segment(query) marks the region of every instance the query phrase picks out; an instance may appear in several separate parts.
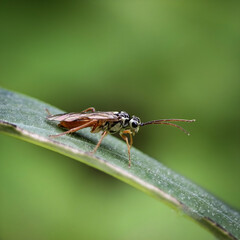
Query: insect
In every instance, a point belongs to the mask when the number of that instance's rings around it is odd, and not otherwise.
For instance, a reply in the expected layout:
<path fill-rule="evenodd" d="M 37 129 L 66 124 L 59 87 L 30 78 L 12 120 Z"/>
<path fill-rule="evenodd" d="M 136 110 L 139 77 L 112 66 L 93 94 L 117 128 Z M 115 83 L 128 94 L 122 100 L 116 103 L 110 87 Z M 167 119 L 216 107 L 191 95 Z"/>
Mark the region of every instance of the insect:
<path fill-rule="evenodd" d="M 48 112 L 47 120 L 52 121 L 59 121 L 58 127 L 63 127 L 69 130 L 56 135 L 50 135 L 50 137 L 58 137 L 67 134 L 72 133 L 84 128 L 91 127 L 91 133 L 97 133 L 103 131 L 100 139 L 92 152 L 93 154 L 96 152 L 105 136 L 108 134 L 113 134 L 118 133 L 127 144 L 128 152 L 129 162 L 128 166 L 131 167 L 131 161 L 130 150 L 133 143 L 133 136 L 138 132 L 140 127 L 153 124 L 163 124 L 173 126 L 178 128 L 184 132 L 188 135 L 190 134 L 183 128 L 171 122 L 194 122 L 195 119 L 191 120 L 181 119 L 166 119 L 154 120 L 142 123 L 139 117 L 131 116 L 127 113 L 123 111 L 113 111 L 105 112 L 95 111 L 95 108 L 90 107 L 79 113 L 75 113 L 75 112 L 51 115 L 49 111 L 46 108 L 47 114 Z M 127 136 L 127 135 L 129 135 L 129 140 Z"/>

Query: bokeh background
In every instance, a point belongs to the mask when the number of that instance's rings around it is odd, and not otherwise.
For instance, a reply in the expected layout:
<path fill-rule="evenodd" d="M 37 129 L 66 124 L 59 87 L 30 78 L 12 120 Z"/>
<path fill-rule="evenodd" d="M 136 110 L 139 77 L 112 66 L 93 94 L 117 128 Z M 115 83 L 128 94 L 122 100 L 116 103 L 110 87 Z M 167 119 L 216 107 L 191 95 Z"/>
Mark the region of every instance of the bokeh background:
<path fill-rule="evenodd" d="M 123 110 L 140 117 L 143 121 L 162 118 L 197 118 L 197 123 L 182 125 L 192 133 L 189 138 L 179 130 L 166 126 L 151 126 L 141 129 L 134 139 L 134 146 L 157 159 L 172 169 L 192 180 L 235 208 L 240 209 L 239 173 L 240 161 L 239 139 L 240 131 L 240 113 L 239 109 L 240 97 L 240 3 L 236 1 L 72 1 L 2 1 L 0 9 L 0 86 L 29 95 L 49 103 L 66 111 L 79 111 L 93 105 L 98 110 Z M 0 134 L 0 239 L 6 240 L 51 239 L 172 239 L 215 239 L 212 235 L 180 213 L 135 189 L 107 175 L 71 159 L 31 144 Z"/>

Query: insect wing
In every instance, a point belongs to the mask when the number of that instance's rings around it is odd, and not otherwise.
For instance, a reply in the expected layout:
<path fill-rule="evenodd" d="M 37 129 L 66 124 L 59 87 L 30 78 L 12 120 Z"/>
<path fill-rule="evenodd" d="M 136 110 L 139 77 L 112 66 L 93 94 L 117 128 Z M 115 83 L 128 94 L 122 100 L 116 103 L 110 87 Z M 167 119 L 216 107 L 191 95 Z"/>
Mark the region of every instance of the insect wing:
<path fill-rule="evenodd" d="M 47 119 L 51 121 L 60 121 L 70 122 L 78 120 L 94 120 L 113 121 L 118 121 L 119 119 L 119 117 L 112 112 L 96 112 L 94 113 L 68 113 L 52 115 L 48 116 Z"/>
<path fill-rule="evenodd" d="M 76 113 L 65 113 L 63 114 L 59 114 L 47 116 L 47 119 L 51 121 L 67 121 L 69 122 L 74 121 L 81 118 L 81 114 L 82 115 L 84 114 Z"/>
<path fill-rule="evenodd" d="M 97 112 L 93 113 L 85 114 L 87 118 L 93 120 L 93 119 L 96 120 L 111 121 L 119 121 L 119 115 L 118 117 L 115 113 L 114 115 L 114 112 Z"/>

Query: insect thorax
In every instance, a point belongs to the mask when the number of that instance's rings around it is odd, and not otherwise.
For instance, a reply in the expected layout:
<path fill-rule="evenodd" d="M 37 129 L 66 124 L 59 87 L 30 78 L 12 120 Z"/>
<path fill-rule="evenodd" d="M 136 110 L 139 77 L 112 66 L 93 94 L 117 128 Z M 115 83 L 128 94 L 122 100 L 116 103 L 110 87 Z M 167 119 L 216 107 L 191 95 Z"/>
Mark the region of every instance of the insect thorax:
<path fill-rule="evenodd" d="M 92 131 L 93 132 L 95 133 L 101 131 L 106 131 L 110 133 L 110 134 L 114 134 L 121 131 L 123 129 L 124 129 L 129 126 L 130 116 L 125 112 L 122 111 L 118 112 L 114 112 L 114 115 L 116 115 L 118 119 L 117 121 L 110 121 L 112 120 L 106 121 L 104 122 Z"/>
<path fill-rule="evenodd" d="M 129 114 L 123 111 L 118 111 L 120 112 L 112 112 L 116 117 L 117 115 L 117 120 L 115 119 L 114 121 L 110 120 L 110 119 L 103 122 L 96 127 L 93 127 L 92 130 L 93 133 L 96 133 L 100 131 L 106 131 L 110 133 L 110 134 L 114 134 L 118 132 L 122 132 L 125 130 L 130 130 L 130 131 L 134 136 L 139 130 L 139 126 L 140 128 L 141 121 L 138 117 L 134 116 L 133 116 L 130 118 Z"/>
<path fill-rule="evenodd" d="M 113 122 L 108 122 L 107 125 L 107 129 L 105 130 L 109 131 L 110 134 L 114 134 L 121 131 L 123 129 L 129 126 L 130 117 L 129 114 L 123 111 L 118 111 L 120 112 L 114 112 L 114 113 L 119 119 L 119 121 Z"/>

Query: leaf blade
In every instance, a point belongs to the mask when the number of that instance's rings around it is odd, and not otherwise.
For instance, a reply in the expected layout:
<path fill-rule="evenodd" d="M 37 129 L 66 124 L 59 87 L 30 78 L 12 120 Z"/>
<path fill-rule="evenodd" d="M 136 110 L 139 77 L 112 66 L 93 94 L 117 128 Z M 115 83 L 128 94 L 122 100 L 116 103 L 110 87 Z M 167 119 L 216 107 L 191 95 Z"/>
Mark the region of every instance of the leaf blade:
<path fill-rule="evenodd" d="M 203 189 L 176 173 L 166 167 L 154 159 L 146 155 L 134 148 L 131 150 L 132 160 L 132 166 L 130 170 L 128 167 L 128 161 L 127 148 L 124 142 L 117 139 L 111 136 L 107 136 L 104 140 L 101 146 L 94 156 L 89 153 L 94 147 L 97 142 L 98 137 L 90 133 L 88 129 L 84 129 L 71 135 L 64 136 L 54 139 L 49 138 L 49 135 L 60 133 L 62 130 L 55 125 L 46 121 L 46 114 L 45 109 L 48 108 L 52 114 L 62 113 L 61 110 L 32 98 L 2 89 L 0 89 L 0 131 L 63 154 L 103 171 L 129 184 L 154 197 L 166 202 L 175 208 L 182 210 L 195 220 L 210 230 L 220 239 L 238 239 L 240 236 L 239 232 L 240 226 L 240 217 L 239 212 L 235 211 Z"/>

